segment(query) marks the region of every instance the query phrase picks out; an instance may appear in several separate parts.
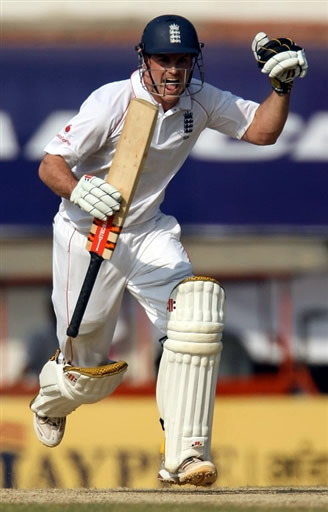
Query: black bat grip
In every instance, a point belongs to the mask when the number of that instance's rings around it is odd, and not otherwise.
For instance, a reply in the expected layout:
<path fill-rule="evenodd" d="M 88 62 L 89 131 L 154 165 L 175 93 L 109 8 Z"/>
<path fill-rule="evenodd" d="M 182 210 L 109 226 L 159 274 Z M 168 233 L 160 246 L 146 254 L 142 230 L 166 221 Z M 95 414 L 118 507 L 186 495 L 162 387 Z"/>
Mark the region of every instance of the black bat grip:
<path fill-rule="evenodd" d="M 66 332 L 67 335 L 74 338 L 78 335 L 81 322 L 85 311 L 97 276 L 102 262 L 103 262 L 103 258 L 96 253 L 90 252 L 90 263 L 79 295 L 71 320 Z"/>

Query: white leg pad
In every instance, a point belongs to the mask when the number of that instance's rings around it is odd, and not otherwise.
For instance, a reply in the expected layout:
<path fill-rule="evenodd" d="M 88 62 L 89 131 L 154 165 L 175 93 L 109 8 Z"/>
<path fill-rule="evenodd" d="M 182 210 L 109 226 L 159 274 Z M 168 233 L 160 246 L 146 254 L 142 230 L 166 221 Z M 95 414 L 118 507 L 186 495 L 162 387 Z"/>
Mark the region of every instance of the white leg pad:
<path fill-rule="evenodd" d="M 31 410 L 41 416 L 56 417 L 62 417 L 66 416 L 75 410 L 79 405 L 90 403 L 94 403 L 104 398 L 112 393 L 119 385 L 128 366 L 126 362 L 122 361 L 114 362 L 108 365 L 92 368 L 87 368 L 75 367 L 65 363 L 58 361 L 58 352 L 56 355 L 45 364 L 40 374 L 40 390 L 38 394 L 32 401 L 30 406 Z"/>
<path fill-rule="evenodd" d="M 193 277 L 184 280 L 172 292 L 168 306 L 168 338 L 165 342 L 157 382 L 157 401 L 160 414 L 164 423 L 165 435 L 165 467 L 168 471 L 175 472 L 181 463 L 189 457 L 194 456 L 210 461 L 211 435 L 216 388 L 222 343 L 224 292 L 217 281 L 204 277 Z"/>

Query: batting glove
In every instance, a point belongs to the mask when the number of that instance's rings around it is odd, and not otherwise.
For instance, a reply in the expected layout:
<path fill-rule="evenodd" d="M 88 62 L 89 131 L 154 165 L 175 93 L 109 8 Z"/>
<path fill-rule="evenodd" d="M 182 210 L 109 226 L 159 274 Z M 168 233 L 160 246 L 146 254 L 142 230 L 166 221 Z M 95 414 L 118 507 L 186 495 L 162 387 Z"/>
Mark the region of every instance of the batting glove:
<path fill-rule="evenodd" d="M 294 80 L 297 77 L 303 78 L 306 74 L 308 69 L 308 65 L 304 49 L 296 45 L 293 40 L 286 38 L 278 38 L 270 40 L 264 32 L 260 32 L 255 37 L 252 43 L 252 50 L 255 58 L 263 73 L 268 74 L 273 89 L 279 94 L 285 94 L 290 91 Z"/>
<path fill-rule="evenodd" d="M 100 178 L 88 175 L 83 175 L 71 193 L 70 200 L 77 205 L 83 210 L 95 217 L 101 220 L 105 220 L 120 209 L 121 194 L 117 189 Z"/>

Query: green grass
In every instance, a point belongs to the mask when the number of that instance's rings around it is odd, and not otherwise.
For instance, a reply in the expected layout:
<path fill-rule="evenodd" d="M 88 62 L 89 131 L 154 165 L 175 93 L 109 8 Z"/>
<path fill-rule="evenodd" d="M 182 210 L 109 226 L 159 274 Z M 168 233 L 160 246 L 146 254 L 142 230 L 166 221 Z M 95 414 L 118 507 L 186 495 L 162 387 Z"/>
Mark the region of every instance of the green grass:
<path fill-rule="evenodd" d="M 284 507 L 247 505 L 243 506 L 231 505 L 207 505 L 197 504 L 193 505 L 187 504 L 179 504 L 175 505 L 169 504 L 117 504 L 113 503 L 101 504 L 69 504 L 65 505 L 61 504 L 9 504 L 1 503 L 0 508 L 1 512 L 108 512 L 201 512 L 243 512 L 247 511 L 256 512 L 328 512 L 328 507 Z"/>

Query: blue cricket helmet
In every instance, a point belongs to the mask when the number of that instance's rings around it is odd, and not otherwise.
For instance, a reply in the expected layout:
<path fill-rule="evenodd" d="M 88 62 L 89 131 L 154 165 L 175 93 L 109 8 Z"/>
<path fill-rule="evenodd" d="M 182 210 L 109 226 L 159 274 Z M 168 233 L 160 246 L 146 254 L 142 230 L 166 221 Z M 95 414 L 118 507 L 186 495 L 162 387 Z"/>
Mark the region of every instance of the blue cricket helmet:
<path fill-rule="evenodd" d="M 199 42 L 197 33 L 192 23 L 184 17 L 176 15 L 162 15 L 151 20 L 146 26 L 142 35 L 141 42 L 135 47 L 138 51 L 145 55 L 163 54 L 186 53 L 198 57 L 201 52 L 201 48 L 205 45 Z"/>

